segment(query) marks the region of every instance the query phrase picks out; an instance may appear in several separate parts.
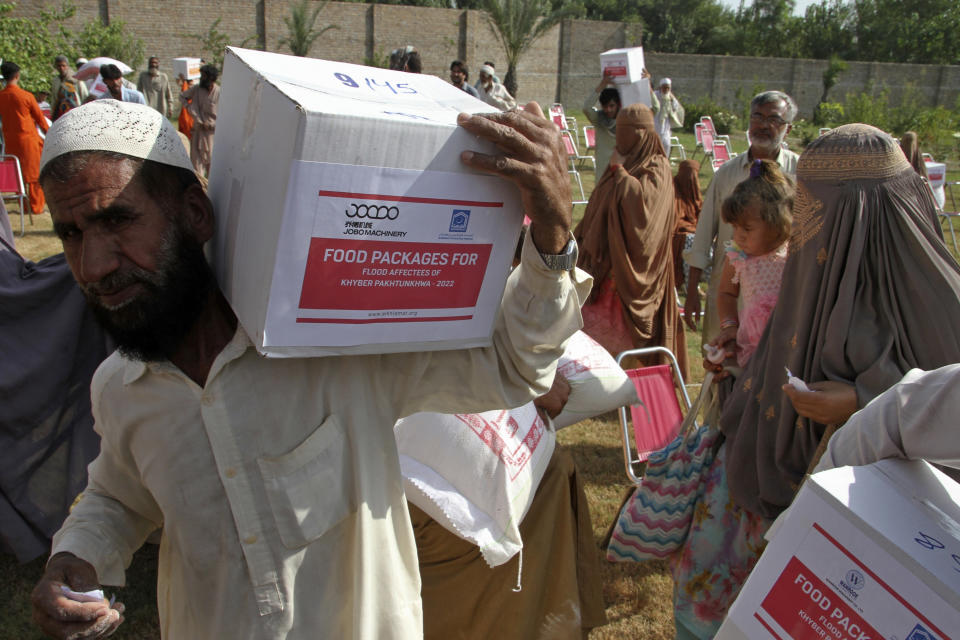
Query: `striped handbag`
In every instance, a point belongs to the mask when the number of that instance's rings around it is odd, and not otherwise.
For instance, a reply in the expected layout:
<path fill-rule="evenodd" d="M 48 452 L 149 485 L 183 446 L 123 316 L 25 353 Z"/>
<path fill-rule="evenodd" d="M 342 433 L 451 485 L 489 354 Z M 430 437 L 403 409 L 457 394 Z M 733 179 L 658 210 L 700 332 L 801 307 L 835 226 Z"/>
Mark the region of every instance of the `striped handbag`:
<path fill-rule="evenodd" d="M 688 534 L 695 506 L 704 491 L 702 479 L 713 462 L 721 432 L 709 425 L 693 428 L 700 404 L 712 381 L 712 373 L 708 373 L 696 402 L 687 415 L 679 435 L 669 445 L 650 456 L 641 482 L 625 502 L 612 531 L 606 554 L 607 561 L 634 561 L 665 558 L 682 546 Z"/>

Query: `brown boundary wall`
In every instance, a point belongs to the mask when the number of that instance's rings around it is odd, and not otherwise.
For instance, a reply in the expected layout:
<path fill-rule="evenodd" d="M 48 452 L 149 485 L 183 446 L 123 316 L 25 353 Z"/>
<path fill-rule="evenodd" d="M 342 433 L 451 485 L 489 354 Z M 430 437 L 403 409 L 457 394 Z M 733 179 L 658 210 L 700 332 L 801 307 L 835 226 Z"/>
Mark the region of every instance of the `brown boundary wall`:
<path fill-rule="evenodd" d="M 361 64 L 370 59 L 386 57 L 393 48 L 409 44 L 416 46 L 424 59 L 424 72 L 447 78 L 449 61 L 457 58 L 467 63 L 474 81 L 477 67 L 485 60 L 493 60 L 502 76 L 506 71 L 506 58 L 482 11 L 372 4 L 330 2 L 320 15 L 318 23 L 337 25 L 314 44 L 310 56 Z M 201 55 L 199 43 L 187 35 L 204 33 L 220 17 L 219 29 L 230 36 L 232 43 L 283 52 L 280 41 L 287 32 L 283 20 L 295 0 L 221 0 L 202 2 L 183 0 L 73 0 L 78 12 L 67 26 L 76 29 L 93 18 L 124 22 L 129 30 L 144 41 L 147 55 L 159 55 L 162 69 L 169 72 L 172 57 Z M 740 105 L 736 95 L 749 96 L 758 88 L 786 90 L 798 101 L 802 115 L 810 115 L 821 93 L 821 76 L 828 62 L 817 60 L 666 54 L 647 52 L 647 65 L 655 77 L 670 76 L 681 98 L 709 97 L 732 108 Z M 613 48 L 642 44 L 641 25 L 614 22 L 569 20 L 545 33 L 522 58 L 518 72 L 520 101 L 559 102 L 577 109 L 599 80 L 598 53 Z M 829 96 L 840 100 L 845 94 L 883 88 L 889 89 L 892 103 L 897 105 L 905 92 L 916 92 L 924 103 L 956 108 L 960 90 L 960 66 L 951 66 L 851 62 Z M 12 14 L 20 16 L 34 16 L 44 2 L 21 1 Z"/>

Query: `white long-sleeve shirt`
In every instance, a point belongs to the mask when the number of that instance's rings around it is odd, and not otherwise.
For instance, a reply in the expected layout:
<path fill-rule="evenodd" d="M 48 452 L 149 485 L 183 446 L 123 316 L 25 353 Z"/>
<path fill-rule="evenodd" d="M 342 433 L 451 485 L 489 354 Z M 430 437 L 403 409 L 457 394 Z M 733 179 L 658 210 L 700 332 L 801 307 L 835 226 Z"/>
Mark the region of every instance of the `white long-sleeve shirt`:
<path fill-rule="evenodd" d="M 952 364 L 930 371 L 911 369 L 901 381 L 874 399 L 854 415 L 831 437 L 826 451 L 814 472 L 836 467 L 865 465 L 886 458 L 903 458 L 920 459 L 960 469 L 960 438 L 957 431 L 957 417 L 960 413 L 960 364 Z"/>
<path fill-rule="evenodd" d="M 154 529 L 162 526 L 158 578 L 158 603 L 163 638 L 287 639 L 312 638 L 362 639 L 421 638 L 422 622 L 416 549 L 404 496 L 393 427 L 398 418 L 417 411 L 460 412 L 517 406 L 548 389 L 565 340 L 581 326 L 579 308 L 589 291 L 590 278 L 582 272 L 557 272 L 546 269 L 528 235 L 521 265 L 508 282 L 491 347 L 455 351 L 300 359 L 272 359 L 259 356 L 241 328 L 217 357 L 202 388 L 170 363 L 135 363 L 115 354 L 101 365 L 92 384 L 93 412 L 102 441 L 99 457 L 89 466 L 89 486 L 54 539 L 52 552 L 69 551 L 93 564 L 102 583 L 121 586 L 131 555 Z"/>
<path fill-rule="evenodd" d="M 477 88 L 478 92 L 478 97 L 485 102 L 503 111 L 514 109 L 517 105 L 516 101 L 502 84 L 494 82 L 488 91 L 481 83 Z"/>

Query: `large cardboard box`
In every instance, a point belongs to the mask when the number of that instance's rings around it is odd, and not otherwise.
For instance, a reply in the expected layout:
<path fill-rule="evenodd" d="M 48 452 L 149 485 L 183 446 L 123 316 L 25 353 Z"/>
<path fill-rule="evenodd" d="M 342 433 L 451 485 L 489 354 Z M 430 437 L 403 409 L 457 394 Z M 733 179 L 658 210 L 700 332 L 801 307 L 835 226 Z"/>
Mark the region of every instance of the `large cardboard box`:
<path fill-rule="evenodd" d="M 609 73 L 617 84 L 630 84 L 638 82 L 642 79 L 641 75 L 645 66 L 642 46 L 629 48 L 611 49 L 600 54 L 601 74 Z"/>
<path fill-rule="evenodd" d="M 178 57 L 173 59 L 174 76 L 182 76 L 189 80 L 195 80 L 200 78 L 201 58 Z"/>
<path fill-rule="evenodd" d="M 219 284 L 260 353 L 270 356 L 311 356 L 350 353 L 380 353 L 488 345 L 523 217 L 517 189 L 502 179 L 470 170 L 459 160 L 465 148 L 495 154 L 495 149 L 456 125 L 458 112 L 490 112 L 496 110 L 436 77 L 232 48 L 225 61 L 210 181 L 218 226 L 210 253 Z"/>
<path fill-rule="evenodd" d="M 785 518 L 779 522 L 763 555 L 738 596 L 716 638 L 725 640 L 758 639 L 916 640 L 944 640 L 960 634 L 960 486 L 923 461 L 886 460 L 868 466 L 839 468 L 815 474 L 807 480 Z"/>

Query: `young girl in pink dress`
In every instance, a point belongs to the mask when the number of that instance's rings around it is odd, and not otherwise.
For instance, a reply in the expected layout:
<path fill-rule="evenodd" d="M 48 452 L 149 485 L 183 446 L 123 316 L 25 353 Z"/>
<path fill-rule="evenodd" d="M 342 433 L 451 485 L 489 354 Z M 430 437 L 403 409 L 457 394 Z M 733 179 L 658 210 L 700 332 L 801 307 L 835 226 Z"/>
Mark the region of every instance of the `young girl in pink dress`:
<path fill-rule="evenodd" d="M 728 243 L 717 303 L 721 331 L 709 344 L 723 348 L 728 355 L 736 355 L 738 366 L 744 367 L 754 352 L 777 300 L 784 266 L 787 256 L 787 240 L 790 233 L 794 192 L 794 182 L 781 171 L 777 163 L 769 160 L 756 160 L 751 167 L 750 178 L 740 183 L 722 205 L 721 216 L 734 229 L 733 242 Z"/>

